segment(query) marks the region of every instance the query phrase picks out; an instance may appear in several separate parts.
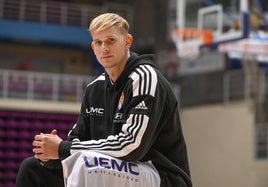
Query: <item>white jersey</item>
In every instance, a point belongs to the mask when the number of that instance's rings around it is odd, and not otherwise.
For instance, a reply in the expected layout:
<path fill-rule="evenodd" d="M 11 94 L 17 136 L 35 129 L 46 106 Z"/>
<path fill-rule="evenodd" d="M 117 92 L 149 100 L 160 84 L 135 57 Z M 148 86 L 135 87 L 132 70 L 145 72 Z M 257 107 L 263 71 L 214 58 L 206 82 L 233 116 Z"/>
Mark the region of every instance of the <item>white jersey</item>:
<path fill-rule="evenodd" d="M 88 151 L 79 151 L 62 161 L 65 187 L 124 187 L 160 187 L 160 177 L 157 171 L 151 162 L 130 162 L 118 159 L 99 153 L 86 150 Z"/>

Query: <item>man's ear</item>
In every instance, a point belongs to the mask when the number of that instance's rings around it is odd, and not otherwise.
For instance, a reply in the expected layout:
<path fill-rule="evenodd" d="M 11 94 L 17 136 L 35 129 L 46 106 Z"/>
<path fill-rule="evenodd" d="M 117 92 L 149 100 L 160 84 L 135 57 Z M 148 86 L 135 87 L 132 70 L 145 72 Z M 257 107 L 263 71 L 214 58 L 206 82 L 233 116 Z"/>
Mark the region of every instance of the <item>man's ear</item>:
<path fill-rule="evenodd" d="M 92 43 L 91 41 L 91 45 L 90 45 L 95 55 L 94 46 L 93 41 Z"/>
<path fill-rule="evenodd" d="M 133 36 L 131 34 L 127 34 L 125 39 L 126 43 L 126 45 L 129 49 L 131 47 L 133 40 Z"/>

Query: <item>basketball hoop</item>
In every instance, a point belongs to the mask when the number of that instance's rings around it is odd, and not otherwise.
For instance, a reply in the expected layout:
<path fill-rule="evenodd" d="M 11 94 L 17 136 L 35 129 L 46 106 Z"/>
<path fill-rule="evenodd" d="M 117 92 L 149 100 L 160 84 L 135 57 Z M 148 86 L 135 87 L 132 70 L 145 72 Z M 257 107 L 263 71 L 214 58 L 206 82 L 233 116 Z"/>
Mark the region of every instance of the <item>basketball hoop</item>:
<path fill-rule="evenodd" d="M 185 28 L 181 29 L 174 29 L 172 32 L 172 38 L 175 44 L 176 44 L 177 52 L 179 57 L 189 59 L 196 58 L 199 56 L 200 52 L 200 46 L 203 45 L 207 45 L 211 44 L 213 39 L 212 36 L 213 35 L 211 30 L 202 30 L 195 28 Z"/>

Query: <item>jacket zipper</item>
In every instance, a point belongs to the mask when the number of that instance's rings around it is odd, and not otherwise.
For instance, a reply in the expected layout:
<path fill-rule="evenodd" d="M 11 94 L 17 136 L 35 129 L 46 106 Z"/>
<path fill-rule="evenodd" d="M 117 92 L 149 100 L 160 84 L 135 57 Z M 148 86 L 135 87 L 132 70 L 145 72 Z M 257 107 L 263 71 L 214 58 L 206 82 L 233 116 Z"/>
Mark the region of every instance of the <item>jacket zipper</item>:
<path fill-rule="evenodd" d="M 106 112 L 107 116 L 106 121 L 106 127 L 108 132 L 106 133 L 110 134 L 112 127 L 113 121 L 113 117 L 112 113 L 113 115 L 114 105 L 114 85 L 112 88 L 108 88 L 107 91 L 107 97 L 106 103 L 107 107 L 105 108 L 109 110 Z"/>

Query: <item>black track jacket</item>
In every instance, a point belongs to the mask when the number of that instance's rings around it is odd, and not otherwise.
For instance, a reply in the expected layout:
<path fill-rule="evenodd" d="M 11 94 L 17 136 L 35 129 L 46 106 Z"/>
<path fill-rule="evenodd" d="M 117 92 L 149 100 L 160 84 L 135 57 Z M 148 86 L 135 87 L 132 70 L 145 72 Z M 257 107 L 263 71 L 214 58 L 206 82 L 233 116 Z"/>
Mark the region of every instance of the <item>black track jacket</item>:
<path fill-rule="evenodd" d="M 184 139 L 180 122 L 177 100 L 168 82 L 155 66 L 153 63 L 153 55 L 139 55 L 131 53 L 125 68 L 116 82 L 112 84 L 106 72 L 87 85 L 81 107 L 81 112 L 77 121 L 70 133 L 67 141 L 62 141 L 60 145 L 59 152 L 60 158 L 64 159 L 72 153 L 78 150 L 91 150 L 106 154 L 114 157 L 129 161 L 146 161 L 151 160 L 158 171 L 161 179 L 161 187 L 192 187 L 191 183 L 186 146 Z"/>

